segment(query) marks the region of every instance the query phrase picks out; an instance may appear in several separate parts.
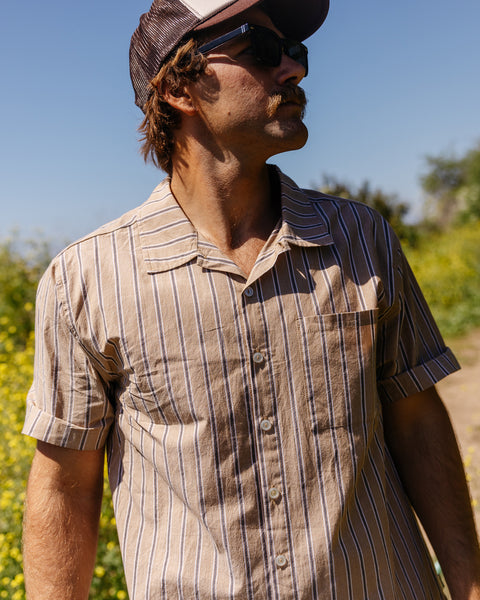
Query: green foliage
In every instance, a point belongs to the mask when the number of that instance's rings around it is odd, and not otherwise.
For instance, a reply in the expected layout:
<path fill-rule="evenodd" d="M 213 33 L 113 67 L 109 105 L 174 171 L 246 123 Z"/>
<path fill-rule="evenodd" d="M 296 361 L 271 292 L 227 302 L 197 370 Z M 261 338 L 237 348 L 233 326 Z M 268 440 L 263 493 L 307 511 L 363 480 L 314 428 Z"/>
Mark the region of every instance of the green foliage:
<path fill-rule="evenodd" d="M 0 243 L 0 330 L 5 332 L 8 326 L 8 338 L 17 350 L 23 348 L 34 326 L 34 306 L 36 289 L 38 280 L 48 263 L 49 257 L 48 245 L 44 242 L 31 242 L 25 245 L 23 253 L 18 248 L 20 241 L 13 239 Z"/>
<path fill-rule="evenodd" d="M 23 582 L 21 544 L 21 528 L 25 490 L 25 483 L 34 447 L 33 440 L 20 435 L 24 412 L 25 392 L 33 376 L 33 340 L 30 336 L 24 351 L 15 351 L 13 342 L 8 338 L 8 328 L 0 333 L 0 341 L 4 350 L 0 355 L 0 402 L 2 409 L 0 413 L 0 462 L 1 466 L 0 485 L 0 598 L 8 598 L 12 600 L 23 600 L 25 596 Z"/>
<path fill-rule="evenodd" d="M 426 218 L 441 228 L 445 228 L 453 224 L 459 224 L 480 220 L 480 143 L 460 157 L 452 154 L 426 157 L 427 171 L 421 178 L 421 183 L 428 199 L 426 206 L 427 211 Z"/>
<path fill-rule="evenodd" d="M 323 181 L 323 185 L 319 188 L 323 193 L 344 198 L 360 201 L 375 209 L 387 220 L 401 240 L 410 244 L 414 244 L 417 239 L 417 229 L 413 226 L 405 223 L 405 216 L 409 213 L 409 208 L 408 204 L 399 201 L 396 195 L 392 194 L 388 194 L 379 189 L 373 189 L 367 180 L 360 186 L 356 188 L 331 176 L 324 176 Z"/>
<path fill-rule="evenodd" d="M 405 252 L 435 318 L 443 334 L 447 337 L 460 335 L 475 327 L 480 325 L 480 221 L 453 228 L 445 232 L 439 232 L 423 236 L 415 247 L 406 247 Z"/>

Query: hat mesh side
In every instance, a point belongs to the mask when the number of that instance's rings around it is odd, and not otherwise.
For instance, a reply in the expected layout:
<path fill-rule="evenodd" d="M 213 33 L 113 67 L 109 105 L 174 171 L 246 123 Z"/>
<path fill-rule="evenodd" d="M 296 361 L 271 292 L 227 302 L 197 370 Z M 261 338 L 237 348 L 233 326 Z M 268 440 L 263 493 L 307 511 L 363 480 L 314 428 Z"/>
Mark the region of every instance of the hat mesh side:
<path fill-rule="evenodd" d="M 135 93 L 135 102 L 142 110 L 149 96 L 148 85 L 158 72 L 162 63 L 170 52 L 186 34 L 193 29 L 198 22 L 198 16 L 188 10 L 180 0 L 156 0 L 148 13 L 143 14 L 140 18 L 140 24 L 133 34 L 130 46 L 130 74 Z M 163 40 L 160 45 L 157 40 Z"/>

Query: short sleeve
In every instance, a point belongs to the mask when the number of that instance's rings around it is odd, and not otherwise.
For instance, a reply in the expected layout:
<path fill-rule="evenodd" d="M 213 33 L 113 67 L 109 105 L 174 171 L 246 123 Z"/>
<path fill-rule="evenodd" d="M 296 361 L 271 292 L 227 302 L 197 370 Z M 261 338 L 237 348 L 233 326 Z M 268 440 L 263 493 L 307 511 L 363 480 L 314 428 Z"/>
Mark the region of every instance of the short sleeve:
<path fill-rule="evenodd" d="M 390 298 L 390 305 L 380 321 L 377 348 L 377 377 L 379 393 L 382 400 L 392 401 L 412 395 L 430 387 L 460 367 L 451 350 L 447 348 L 420 288 L 396 237 L 394 235 L 392 256 L 393 262 L 390 271 L 392 278 L 385 292 Z"/>
<path fill-rule="evenodd" d="M 56 277 L 58 266 L 54 261 L 42 278 L 38 288 L 36 306 L 35 352 L 34 381 L 27 397 L 27 409 L 23 433 L 39 440 L 63 447 L 82 450 L 94 450 L 104 446 L 115 413 L 108 397 L 108 383 L 94 366 L 92 358 L 80 341 L 68 317 L 62 298 L 62 280 Z"/>

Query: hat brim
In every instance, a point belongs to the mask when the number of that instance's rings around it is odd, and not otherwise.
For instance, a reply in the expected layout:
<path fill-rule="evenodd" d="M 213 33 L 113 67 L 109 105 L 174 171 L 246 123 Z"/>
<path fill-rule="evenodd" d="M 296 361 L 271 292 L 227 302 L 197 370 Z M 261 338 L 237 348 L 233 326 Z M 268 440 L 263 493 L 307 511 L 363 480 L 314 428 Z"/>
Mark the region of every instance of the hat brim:
<path fill-rule="evenodd" d="M 196 25 L 195 30 L 202 30 L 217 25 L 238 15 L 256 5 L 263 4 L 263 8 L 269 15 L 273 22 L 284 35 L 295 40 L 302 41 L 314 33 L 322 24 L 326 18 L 329 8 L 329 0 L 302 0 L 295 2 L 291 0 L 236 0 L 230 4 Z"/>

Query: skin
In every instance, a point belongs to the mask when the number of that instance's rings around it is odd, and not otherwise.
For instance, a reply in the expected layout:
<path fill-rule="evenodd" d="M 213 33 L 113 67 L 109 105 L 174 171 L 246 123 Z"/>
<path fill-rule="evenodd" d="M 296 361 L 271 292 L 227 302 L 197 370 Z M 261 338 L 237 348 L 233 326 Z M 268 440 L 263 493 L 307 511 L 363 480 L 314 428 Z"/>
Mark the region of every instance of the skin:
<path fill-rule="evenodd" d="M 183 210 L 199 232 L 216 245 L 248 275 L 258 255 L 279 217 L 279 206 L 271 197 L 266 160 L 275 154 L 300 148 L 305 144 L 308 134 L 302 119 L 303 109 L 298 103 L 284 103 L 271 115 L 271 98 L 280 91 L 295 88 L 304 76 L 303 66 L 283 54 L 279 67 L 266 68 L 259 65 L 248 51 L 248 41 L 237 40 L 222 48 L 222 52 L 209 54 L 209 67 L 205 76 L 200 81 L 185 88 L 182 96 L 172 96 L 164 90 L 166 100 L 182 114 L 182 121 L 175 145 L 171 189 Z M 264 12 L 253 9 L 224 29 L 229 30 L 246 21 L 270 27 L 280 35 Z"/>
<path fill-rule="evenodd" d="M 474 520 L 463 465 L 449 416 L 436 390 L 433 386 L 424 391 L 385 406 L 383 413 L 386 440 L 407 494 L 427 534 L 443 570 L 452 600 L 480 600 L 480 554 Z"/>
<path fill-rule="evenodd" d="M 38 442 L 28 482 L 24 521 L 23 552 L 26 591 L 28 600 L 51 600 L 58 597 L 64 600 L 82 600 L 87 599 L 95 561 L 99 518 L 103 487 L 104 450 L 92 451 L 77 451 Z"/>
<path fill-rule="evenodd" d="M 279 206 L 270 189 L 266 160 L 275 154 L 302 147 L 308 137 L 302 118 L 302 108 L 297 102 L 285 102 L 272 108 L 272 100 L 279 91 L 296 88 L 305 74 L 301 65 L 284 55 L 278 68 L 264 68 L 256 63 L 244 41 L 237 41 L 209 55 L 209 67 L 204 77 L 174 96 L 164 89 L 164 98 L 181 113 L 181 123 L 175 141 L 171 187 L 176 199 L 197 230 L 237 263 L 247 277 L 279 217 Z M 449 418 L 436 391 L 432 388 L 384 408 L 386 440 L 408 494 L 430 538 L 443 569 L 454 600 L 480 600 L 480 558 L 470 503 L 461 460 Z M 83 600 L 87 598 L 94 563 L 103 475 L 103 451 L 83 452 L 58 448 L 39 442 L 28 485 L 24 540 L 25 569 L 28 598 L 34 600 L 52 599 Z M 257 8 L 215 31 L 215 36 L 246 21 L 269 27 L 278 33 L 268 17 Z"/>

